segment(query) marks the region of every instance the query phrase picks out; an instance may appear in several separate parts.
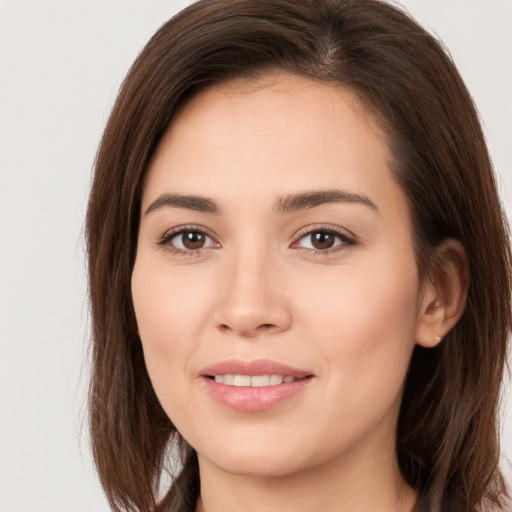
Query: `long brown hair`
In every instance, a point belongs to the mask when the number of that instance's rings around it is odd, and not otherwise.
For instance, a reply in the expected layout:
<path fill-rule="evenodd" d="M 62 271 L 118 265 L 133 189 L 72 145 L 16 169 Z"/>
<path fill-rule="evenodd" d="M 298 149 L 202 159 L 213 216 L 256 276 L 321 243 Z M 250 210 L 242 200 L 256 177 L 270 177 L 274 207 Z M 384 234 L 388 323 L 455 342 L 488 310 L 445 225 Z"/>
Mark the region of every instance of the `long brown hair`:
<path fill-rule="evenodd" d="M 93 453 L 100 479 L 114 511 L 193 511 L 199 491 L 197 458 L 161 408 L 149 380 L 136 327 L 130 289 L 140 213 L 141 184 L 148 162 L 178 107 L 199 90 L 232 78 L 255 78 L 267 73 L 286 72 L 354 90 L 386 131 L 394 157 L 393 170 L 408 199 L 414 227 L 417 259 L 421 276 L 427 276 L 432 268 L 435 247 L 447 236 L 461 241 L 468 254 L 471 282 L 466 309 L 460 321 L 436 349 L 415 348 L 408 375 L 399 419 L 396 449 L 402 475 L 420 493 L 416 512 L 453 511 L 474 512 L 488 505 L 500 508 L 508 493 L 498 467 L 499 453 L 497 411 L 511 322 L 511 261 L 506 223 L 500 206 L 490 159 L 472 99 L 443 46 L 399 9 L 377 0 L 202 0 L 185 9 L 160 28 L 137 58 L 123 84 L 109 120 L 98 153 L 86 224 L 93 341 L 90 399 L 90 427 Z M 177 447 L 184 467 L 158 502 L 157 492 L 169 446 Z"/>

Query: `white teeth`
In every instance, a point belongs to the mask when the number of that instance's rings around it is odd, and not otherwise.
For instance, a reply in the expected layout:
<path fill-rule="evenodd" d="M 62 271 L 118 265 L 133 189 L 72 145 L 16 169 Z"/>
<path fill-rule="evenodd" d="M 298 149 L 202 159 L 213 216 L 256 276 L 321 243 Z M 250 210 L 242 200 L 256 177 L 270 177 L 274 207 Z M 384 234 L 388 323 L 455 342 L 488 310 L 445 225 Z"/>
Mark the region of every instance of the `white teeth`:
<path fill-rule="evenodd" d="M 282 383 L 284 378 L 283 376 L 279 375 L 270 375 L 269 382 L 270 385 L 277 385 Z"/>
<path fill-rule="evenodd" d="M 234 385 L 238 387 L 244 387 L 251 386 L 251 377 L 247 375 L 235 375 L 234 378 Z"/>
<path fill-rule="evenodd" d="M 234 385 L 234 375 L 230 374 L 227 374 L 223 376 L 223 383 L 227 385 Z"/>
<path fill-rule="evenodd" d="M 270 375 L 259 375 L 255 376 L 243 375 L 226 374 L 224 375 L 215 375 L 214 378 L 215 382 L 227 385 L 242 387 L 262 387 L 279 385 L 279 384 L 292 382 L 296 380 L 294 376 Z"/>
<path fill-rule="evenodd" d="M 270 376 L 268 375 L 263 375 L 259 376 L 252 376 L 250 380 L 250 383 L 252 387 L 260 387 L 269 386 L 270 382 Z"/>

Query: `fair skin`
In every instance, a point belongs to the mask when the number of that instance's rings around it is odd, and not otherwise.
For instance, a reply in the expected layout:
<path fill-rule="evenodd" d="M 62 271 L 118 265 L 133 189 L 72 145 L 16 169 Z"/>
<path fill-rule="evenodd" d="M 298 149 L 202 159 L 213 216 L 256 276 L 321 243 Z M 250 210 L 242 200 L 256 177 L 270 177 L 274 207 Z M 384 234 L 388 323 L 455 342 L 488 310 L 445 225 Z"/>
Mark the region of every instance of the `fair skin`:
<path fill-rule="evenodd" d="M 198 454 L 202 492 L 197 509 L 208 512 L 261 511 L 306 512 L 348 510 L 355 512 L 411 512 L 417 495 L 401 478 L 395 452 L 396 425 L 408 363 L 416 343 L 432 347 L 454 324 L 462 312 L 465 287 L 461 248 L 449 240 L 443 250 L 448 262 L 438 281 L 420 282 L 413 246 L 410 217 L 405 196 L 390 172 L 391 155 L 386 139 L 352 92 L 285 74 L 261 79 L 257 84 L 236 82 L 211 87 L 195 96 L 176 116 L 154 155 L 145 179 L 136 259 L 132 279 L 133 301 L 147 369 L 159 401 L 173 423 Z M 264 380 L 261 388 L 234 386 L 224 375 L 238 372 L 246 386 L 246 377 L 287 372 L 280 365 L 294 368 L 295 382 L 272 385 Z"/>

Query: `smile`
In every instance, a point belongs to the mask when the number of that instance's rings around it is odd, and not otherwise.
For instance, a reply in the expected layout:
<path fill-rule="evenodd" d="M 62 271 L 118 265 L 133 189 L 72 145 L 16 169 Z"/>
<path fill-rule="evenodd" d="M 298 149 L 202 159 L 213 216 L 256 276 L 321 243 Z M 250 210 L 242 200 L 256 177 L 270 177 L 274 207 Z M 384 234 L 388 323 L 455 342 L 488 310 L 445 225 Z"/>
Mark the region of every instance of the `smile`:
<path fill-rule="evenodd" d="M 220 361 L 200 371 L 201 380 L 209 396 L 224 407 L 241 412 L 260 412 L 272 409 L 278 405 L 302 394 L 315 380 L 315 375 L 310 371 L 290 366 L 281 362 L 264 359 L 246 361 L 234 359 Z"/>
<path fill-rule="evenodd" d="M 259 387 L 276 386 L 285 383 L 290 383 L 296 380 L 295 376 L 272 375 L 256 375 L 252 376 L 248 375 L 232 374 L 224 374 L 222 375 L 215 375 L 214 378 L 215 382 L 229 386 L 244 387 Z"/>

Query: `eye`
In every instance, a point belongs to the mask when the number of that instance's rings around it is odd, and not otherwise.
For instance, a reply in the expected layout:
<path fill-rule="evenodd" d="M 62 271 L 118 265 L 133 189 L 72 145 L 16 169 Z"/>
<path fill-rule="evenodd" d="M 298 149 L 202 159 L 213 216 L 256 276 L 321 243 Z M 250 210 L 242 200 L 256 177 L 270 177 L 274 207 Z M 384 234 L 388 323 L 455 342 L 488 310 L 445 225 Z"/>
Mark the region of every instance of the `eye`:
<path fill-rule="evenodd" d="M 195 250 L 207 247 L 212 245 L 212 240 L 205 233 L 198 231 L 185 230 L 179 233 L 172 237 L 171 242 L 176 248 L 188 250 Z"/>
<path fill-rule="evenodd" d="M 301 236 L 292 246 L 316 251 L 325 252 L 346 245 L 353 245 L 356 243 L 354 239 L 341 232 L 331 228 L 321 228 L 319 229 L 311 230 Z"/>
<path fill-rule="evenodd" d="M 195 228 L 184 228 L 165 234 L 159 242 L 159 245 L 163 246 L 167 246 L 172 250 L 183 253 L 197 251 L 208 248 L 217 246 L 213 239 L 203 231 Z"/>

